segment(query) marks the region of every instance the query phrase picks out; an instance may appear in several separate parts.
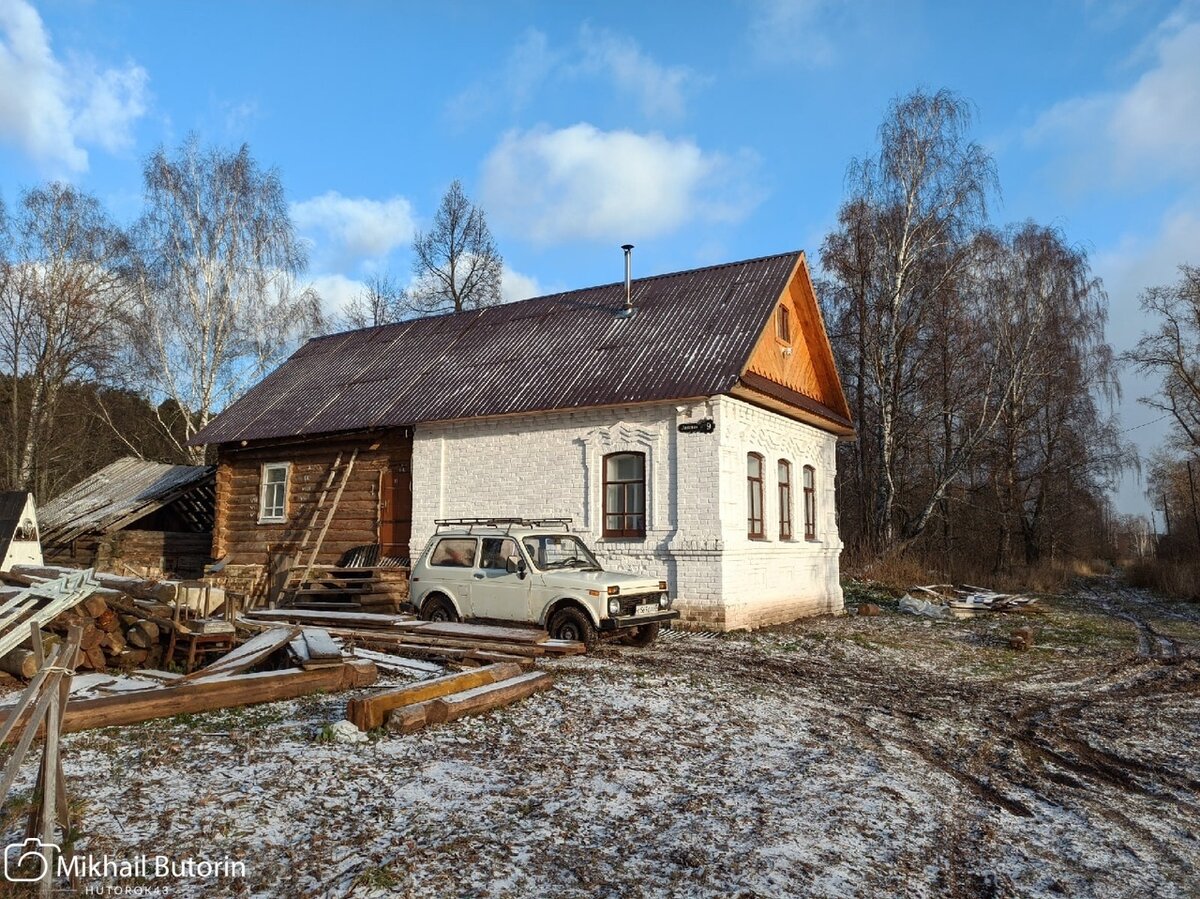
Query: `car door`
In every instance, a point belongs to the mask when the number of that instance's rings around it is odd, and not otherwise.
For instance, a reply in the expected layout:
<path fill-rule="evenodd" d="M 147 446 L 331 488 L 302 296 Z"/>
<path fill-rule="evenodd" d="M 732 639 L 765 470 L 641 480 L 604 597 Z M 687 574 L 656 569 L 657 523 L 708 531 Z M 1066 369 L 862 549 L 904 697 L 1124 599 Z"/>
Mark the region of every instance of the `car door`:
<path fill-rule="evenodd" d="M 471 604 L 473 617 L 515 621 L 527 621 L 529 617 L 530 572 L 526 571 L 523 578 L 520 573 L 508 573 L 506 560 L 511 556 L 522 556 L 516 540 L 510 537 L 484 537 L 481 541 L 481 548 L 478 565 L 472 576 Z"/>
<path fill-rule="evenodd" d="M 472 576 L 476 569 L 478 553 L 478 539 L 474 537 L 447 536 L 440 539 L 430 551 L 427 564 L 431 592 L 444 592 L 455 600 L 461 613 L 465 616 L 471 616 L 471 596 L 474 580 Z"/>

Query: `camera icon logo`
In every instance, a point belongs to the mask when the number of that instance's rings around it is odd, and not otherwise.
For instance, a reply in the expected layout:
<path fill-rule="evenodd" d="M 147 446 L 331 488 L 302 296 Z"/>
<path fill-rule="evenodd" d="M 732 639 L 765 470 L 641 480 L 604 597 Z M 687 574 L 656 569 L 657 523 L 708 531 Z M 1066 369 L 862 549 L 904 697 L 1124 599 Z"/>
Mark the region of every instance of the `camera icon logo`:
<path fill-rule="evenodd" d="M 60 849 L 54 843 L 45 843 L 37 837 L 31 837 L 22 841 L 7 844 L 4 851 L 4 876 L 7 881 L 16 883 L 41 881 L 49 874 L 50 857 Z"/>

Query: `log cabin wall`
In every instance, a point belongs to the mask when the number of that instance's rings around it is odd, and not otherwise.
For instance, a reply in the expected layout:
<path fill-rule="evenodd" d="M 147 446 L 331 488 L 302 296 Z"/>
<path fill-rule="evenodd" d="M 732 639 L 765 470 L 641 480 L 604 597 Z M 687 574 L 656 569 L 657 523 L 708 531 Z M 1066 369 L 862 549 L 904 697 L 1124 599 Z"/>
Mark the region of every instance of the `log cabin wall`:
<path fill-rule="evenodd" d="M 395 429 L 380 433 L 269 441 L 247 446 L 223 445 L 218 450 L 213 557 L 219 559 L 227 557 L 226 575 L 229 588 L 257 596 L 265 592 L 270 571 L 306 561 L 338 489 L 341 474 L 336 475 L 311 534 L 303 559 L 297 552 L 339 452 L 343 467 L 356 447 L 358 454 L 315 564 L 332 565 L 348 550 L 380 540 L 380 484 L 385 471 L 411 478 L 412 437 L 410 429 Z M 284 523 L 259 522 L 263 465 L 289 462 Z"/>

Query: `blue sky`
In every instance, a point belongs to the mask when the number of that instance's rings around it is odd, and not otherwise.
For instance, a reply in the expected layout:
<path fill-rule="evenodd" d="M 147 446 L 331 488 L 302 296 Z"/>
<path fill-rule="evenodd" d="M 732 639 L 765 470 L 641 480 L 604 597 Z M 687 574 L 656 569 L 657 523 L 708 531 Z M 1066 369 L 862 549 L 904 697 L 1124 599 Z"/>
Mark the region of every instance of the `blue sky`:
<path fill-rule="evenodd" d="M 193 129 L 208 143 L 249 143 L 257 159 L 281 172 L 298 226 L 311 243 L 311 277 L 332 308 L 345 301 L 369 273 L 386 269 L 406 279 L 412 230 L 426 226 L 446 186 L 456 176 L 486 209 L 505 261 L 509 298 L 615 280 L 621 276 L 620 244 L 633 241 L 635 273 L 647 274 L 801 248 L 814 259 L 836 215 L 850 158 L 869 152 L 888 100 L 919 85 L 957 90 L 978 106 L 976 135 L 996 157 L 1004 197 L 993 213 L 999 224 L 1029 218 L 1057 224 L 1088 250 L 1111 298 L 1110 338 L 1119 350 L 1131 345 L 1141 327 L 1136 294 L 1147 285 L 1173 281 L 1177 264 L 1200 259 L 1200 2 L 858 3 L 806 0 L 712 3 L 253 3 L 0 0 L 0 195 L 11 205 L 22 186 L 64 177 L 99 195 L 118 218 L 131 219 L 140 210 L 141 160 L 161 143 L 174 147 Z M 1126 373 L 1122 421 L 1146 452 L 1161 441 L 1167 424 L 1135 401 L 1154 387 Z M 1132 478 L 1119 491 L 1122 511 L 1148 509 Z"/>

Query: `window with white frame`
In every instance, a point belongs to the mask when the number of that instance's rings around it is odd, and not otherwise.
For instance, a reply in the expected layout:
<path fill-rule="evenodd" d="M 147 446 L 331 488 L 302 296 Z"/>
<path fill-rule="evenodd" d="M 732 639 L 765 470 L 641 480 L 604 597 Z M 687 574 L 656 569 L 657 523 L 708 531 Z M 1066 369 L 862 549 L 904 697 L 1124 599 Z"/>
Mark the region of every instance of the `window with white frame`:
<path fill-rule="evenodd" d="M 286 520 L 287 489 L 290 463 L 270 463 L 262 465 L 259 522 L 282 522 Z"/>

